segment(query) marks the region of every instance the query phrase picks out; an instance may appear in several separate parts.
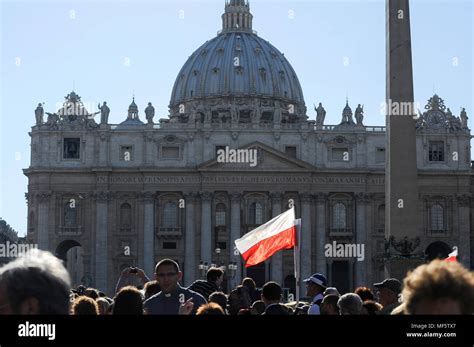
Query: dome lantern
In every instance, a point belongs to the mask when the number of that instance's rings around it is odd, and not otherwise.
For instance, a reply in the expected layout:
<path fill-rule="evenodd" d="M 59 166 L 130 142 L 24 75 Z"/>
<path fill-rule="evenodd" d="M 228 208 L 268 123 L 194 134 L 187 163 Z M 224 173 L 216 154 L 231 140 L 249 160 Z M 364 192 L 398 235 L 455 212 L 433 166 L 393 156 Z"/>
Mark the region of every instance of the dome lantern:
<path fill-rule="evenodd" d="M 222 32 L 237 31 L 252 31 L 252 23 L 253 17 L 251 13 L 248 1 L 242 0 L 232 0 L 225 3 L 225 12 L 222 16 L 223 27 Z"/>

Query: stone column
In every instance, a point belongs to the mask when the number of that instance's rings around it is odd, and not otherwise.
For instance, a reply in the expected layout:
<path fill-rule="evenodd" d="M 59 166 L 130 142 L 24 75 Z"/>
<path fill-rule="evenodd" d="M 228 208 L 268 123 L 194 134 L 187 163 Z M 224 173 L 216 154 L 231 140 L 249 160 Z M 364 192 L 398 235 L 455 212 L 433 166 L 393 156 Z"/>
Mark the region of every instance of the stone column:
<path fill-rule="evenodd" d="M 230 255 L 230 261 L 236 263 L 237 267 L 236 273 L 234 279 L 230 281 L 229 288 L 234 288 L 237 284 L 241 283 L 242 277 L 242 256 L 234 250 L 235 244 L 235 240 L 241 237 L 241 223 L 240 225 L 241 217 L 241 200 L 242 194 L 234 192 L 230 194 L 231 204 L 231 215 L 230 238 L 230 243 L 229 247 Z"/>
<path fill-rule="evenodd" d="M 367 219 L 367 205 L 369 202 L 369 198 L 365 193 L 360 193 L 356 195 L 356 241 L 357 247 L 362 247 L 359 245 L 364 245 L 364 255 L 363 253 L 364 260 L 359 262 L 359 259 L 354 259 L 355 263 L 355 267 L 356 277 L 355 283 L 356 287 L 361 286 L 367 286 L 367 266 L 370 262 L 370 259 L 365 258 L 366 254 L 365 250 L 371 246 L 367 242 L 367 227 L 366 223 Z"/>
<path fill-rule="evenodd" d="M 200 196 L 201 198 L 201 260 L 206 263 L 211 264 L 212 260 L 212 230 L 211 209 L 212 193 L 208 192 L 201 192 Z"/>
<path fill-rule="evenodd" d="M 196 155 L 196 143 L 194 142 L 195 136 L 193 132 L 189 132 L 188 135 L 188 140 L 189 140 L 187 145 L 188 147 L 188 163 L 191 164 L 195 165 L 197 160 Z"/>
<path fill-rule="evenodd" d="M 271 258 L 271 276 L 270 280 L 274 281 L 283 286 L 283 251 L 281 250 L 274 254 Z M 282 192 L 273 192 L 270 194 L 272 205 L 272 218 L 276 217 L 277 215 L 281 214 L 281 210 Z"/>
<path fill-rule="evenodd" d="M 145 133 L 143 134 L 144 144 L 144 156 L 143 160 L 145 164 L 145 166 L 149 166 L 153 164 L 154 160 L 153 151 L 155 144 L 153 137 L 153 130 L 145 130 Z"/>
<path fill-rule="evenodd" d="M 367 284 L 373 283 L 374 277 L 374 272 L 375 260 L 373 255 L 376 253 L 375 244 L 373 238 L 373 234 L 376 233 L 376 225 L 374 222 L 374 208 L 376 212 L 378 206 L 375 202 L 377 196 L 373 193 L 368 195 L 369 199 L 369 202 L 366 207 L 367 222 L 366 227 L 367 232 L 366 235 L 365 256 L 365 260 L 367 272 Z"/>
<path fill-rule="evenodd" d="M 326 212 L 327 194 L 320 193 L 315 196 L 317 209 L 316 217 L 317 215 L 316 228 L 316 272 L 318 272 L 327 275 L 326 272 L 327 270 L 325 253 L 326 235 Z"/>
<path fill-rule="evenodd" d="M 304 296 L 305 290 L 305 285 L 302 280 L 311 276 L 312 272 L 311 259 L 311 253 L 312 249 L 311 242 L 312 236 L 311 213 L 311 195 L 308 193 L 300 193 L 301 209 L 301 214 L 302 224 L 301 228 L 300 259 L 300 285 L 302 296 Z"/>
<path fill-rule="evenodd" d="M 184 273 L 184 282 L 185 286 L 188 286 L 196 280 L 196 260 L 195 243 L 195 239 L 196 235 L 194 226 L 195 218 L 195 202 L 198 196 L 198 194 L 194 192 L 185 193 L 186 222 L 185 227 L 185 242 Z"/>
<path fill-rule="evenodd" d="M 109 193 L 105 192 L 98 192 L 95 197 L 96 197 L 96 236 L 95 243 L 96 241 L 95 254 L 95 279 L 96 288 L 106 293 L 107 293 L 107 279 L 108 247 L 107 243 L 108 225 L 107 221 L 108 215 L 108 207 Z"/>
<path fill-rule="evenodd" d="M 471 252 L 470 244 L 470 212 L 469 210 L 470 196 L 466 194 L 457 196 L 458 210 L 458 218 L 459 224 L 458 233 L 459 237 L 458 254 L 458 258 L 460 263 L 462 263 L 468 270 L 470 267 L 470 250 Z"/>
<path fill-rule="evenodd" d="M 154 249 L 155 229 L 154 216 L 154 193 L 149 191 L 142 194 L 142 199 L 144 212 L 143 235 L 143 269 L 149 278 L 154 278 L 154 268 L 155 264 Z"/>
<path fill-rule="evenodd" d="M 106 166 L 108 158 L 107 157 L 108 150 L 108 146 L 110 135 L 108 131 L 100 130 L 99 133 L 99 140 L 100 138 L 99 145 L 99 166 Z"/>
<path fill-rule="evenodd" d="M 48 193 L 41 193 L 37 194 L 38 208 L 37 234 L 37 238 L 38 248 L 44 250 L 49 250 L 49 209 L 50 205 L 51 193 L 47 192 Z"/>

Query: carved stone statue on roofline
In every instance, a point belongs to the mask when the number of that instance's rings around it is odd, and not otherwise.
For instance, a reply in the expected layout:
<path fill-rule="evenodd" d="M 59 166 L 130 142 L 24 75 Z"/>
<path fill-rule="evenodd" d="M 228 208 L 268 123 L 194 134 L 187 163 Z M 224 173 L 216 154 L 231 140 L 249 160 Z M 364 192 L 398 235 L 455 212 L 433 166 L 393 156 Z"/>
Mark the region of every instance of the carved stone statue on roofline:
<path fill-rule="evenodd" d="M 314 104 L 314 108 L 317 114 L 316 119 L 316 126 L 323 126 L 324 124 L 326 113 L 326 111 L 322 105 L 321 101 L 316 109 L 316 107 Z"/>
<path fill-rule="evenodd" d="M 44 110 L 42 106 L 44 105 L 42 103 L 38 103 L 38 105 L 36 109 L 35 108 L 36 125 L 40 126 L 41 125 L 43 124 Z"/>
<path fill-rule="evenodd" d="M 154 114 L 155 116 L 155 111 L 154 107 L 153 107 L 151 102 L 149 102 L 147 107 L 145 108 L 145 112 L 146 118 L 148 122 L 148 124 L 154 124 L 153 122 Z"/>

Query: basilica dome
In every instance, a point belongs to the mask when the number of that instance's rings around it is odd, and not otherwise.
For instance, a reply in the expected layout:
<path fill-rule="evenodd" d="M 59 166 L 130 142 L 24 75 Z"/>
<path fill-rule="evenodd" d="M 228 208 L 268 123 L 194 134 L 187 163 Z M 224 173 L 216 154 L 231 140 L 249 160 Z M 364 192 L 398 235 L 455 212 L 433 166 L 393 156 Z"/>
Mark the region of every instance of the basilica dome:
<path fill-rule="evenodd" d="M 246 98 L 250 101 L 261 106 L 275 106 L 269 100 L 277 100 L 284 110 L 290 105 L 301 116 L 306 110 L 302 90 L 294 69 L 282 53 L 269 42 L 261 38 L 252 29 L 253 16 L 250 12 L 249 4 L 243 0 L 232 0 L 225 5 L 225 12 L 222 16 L 223 28 L 216 37 L 206 42 L 189 57 L 179 73 L 174 85 L 170 102 L 170 109 L 172 114 L 176 114 L 184 105 L 201 100 L 206 101 L 218 98 L 228 98 L 230 106 L 238 99 Z M 205 102 L 199 105 L 205 107 Z"/>

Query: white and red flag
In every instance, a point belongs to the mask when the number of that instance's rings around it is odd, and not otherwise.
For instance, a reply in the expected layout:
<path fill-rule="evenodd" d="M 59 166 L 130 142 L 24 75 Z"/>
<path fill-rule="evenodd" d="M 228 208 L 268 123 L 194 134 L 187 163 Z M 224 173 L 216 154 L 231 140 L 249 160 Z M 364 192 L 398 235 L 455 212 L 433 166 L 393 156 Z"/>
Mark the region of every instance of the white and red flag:
<path fill-rule="evenodd" d="M 444 259 L 444 261 L 453 262 L 457 261 L 458 251 L 457 247 L 453 247 L 453 252 L 449 253 L 447 258 Z"/>
<path fill-rule="evenodd" d="M 248 267 L 261 263 L 278 251 L 284 249 L 291 249 L 296 245 L 297 239 L 297 231 L 294 208 L 294 207 L 277 216 L 266 223 L 249 232 L 239 239 L 235 240 L 235 244 L 237 249 L 242 255 L 245 261 L 245 266 Z"/>

